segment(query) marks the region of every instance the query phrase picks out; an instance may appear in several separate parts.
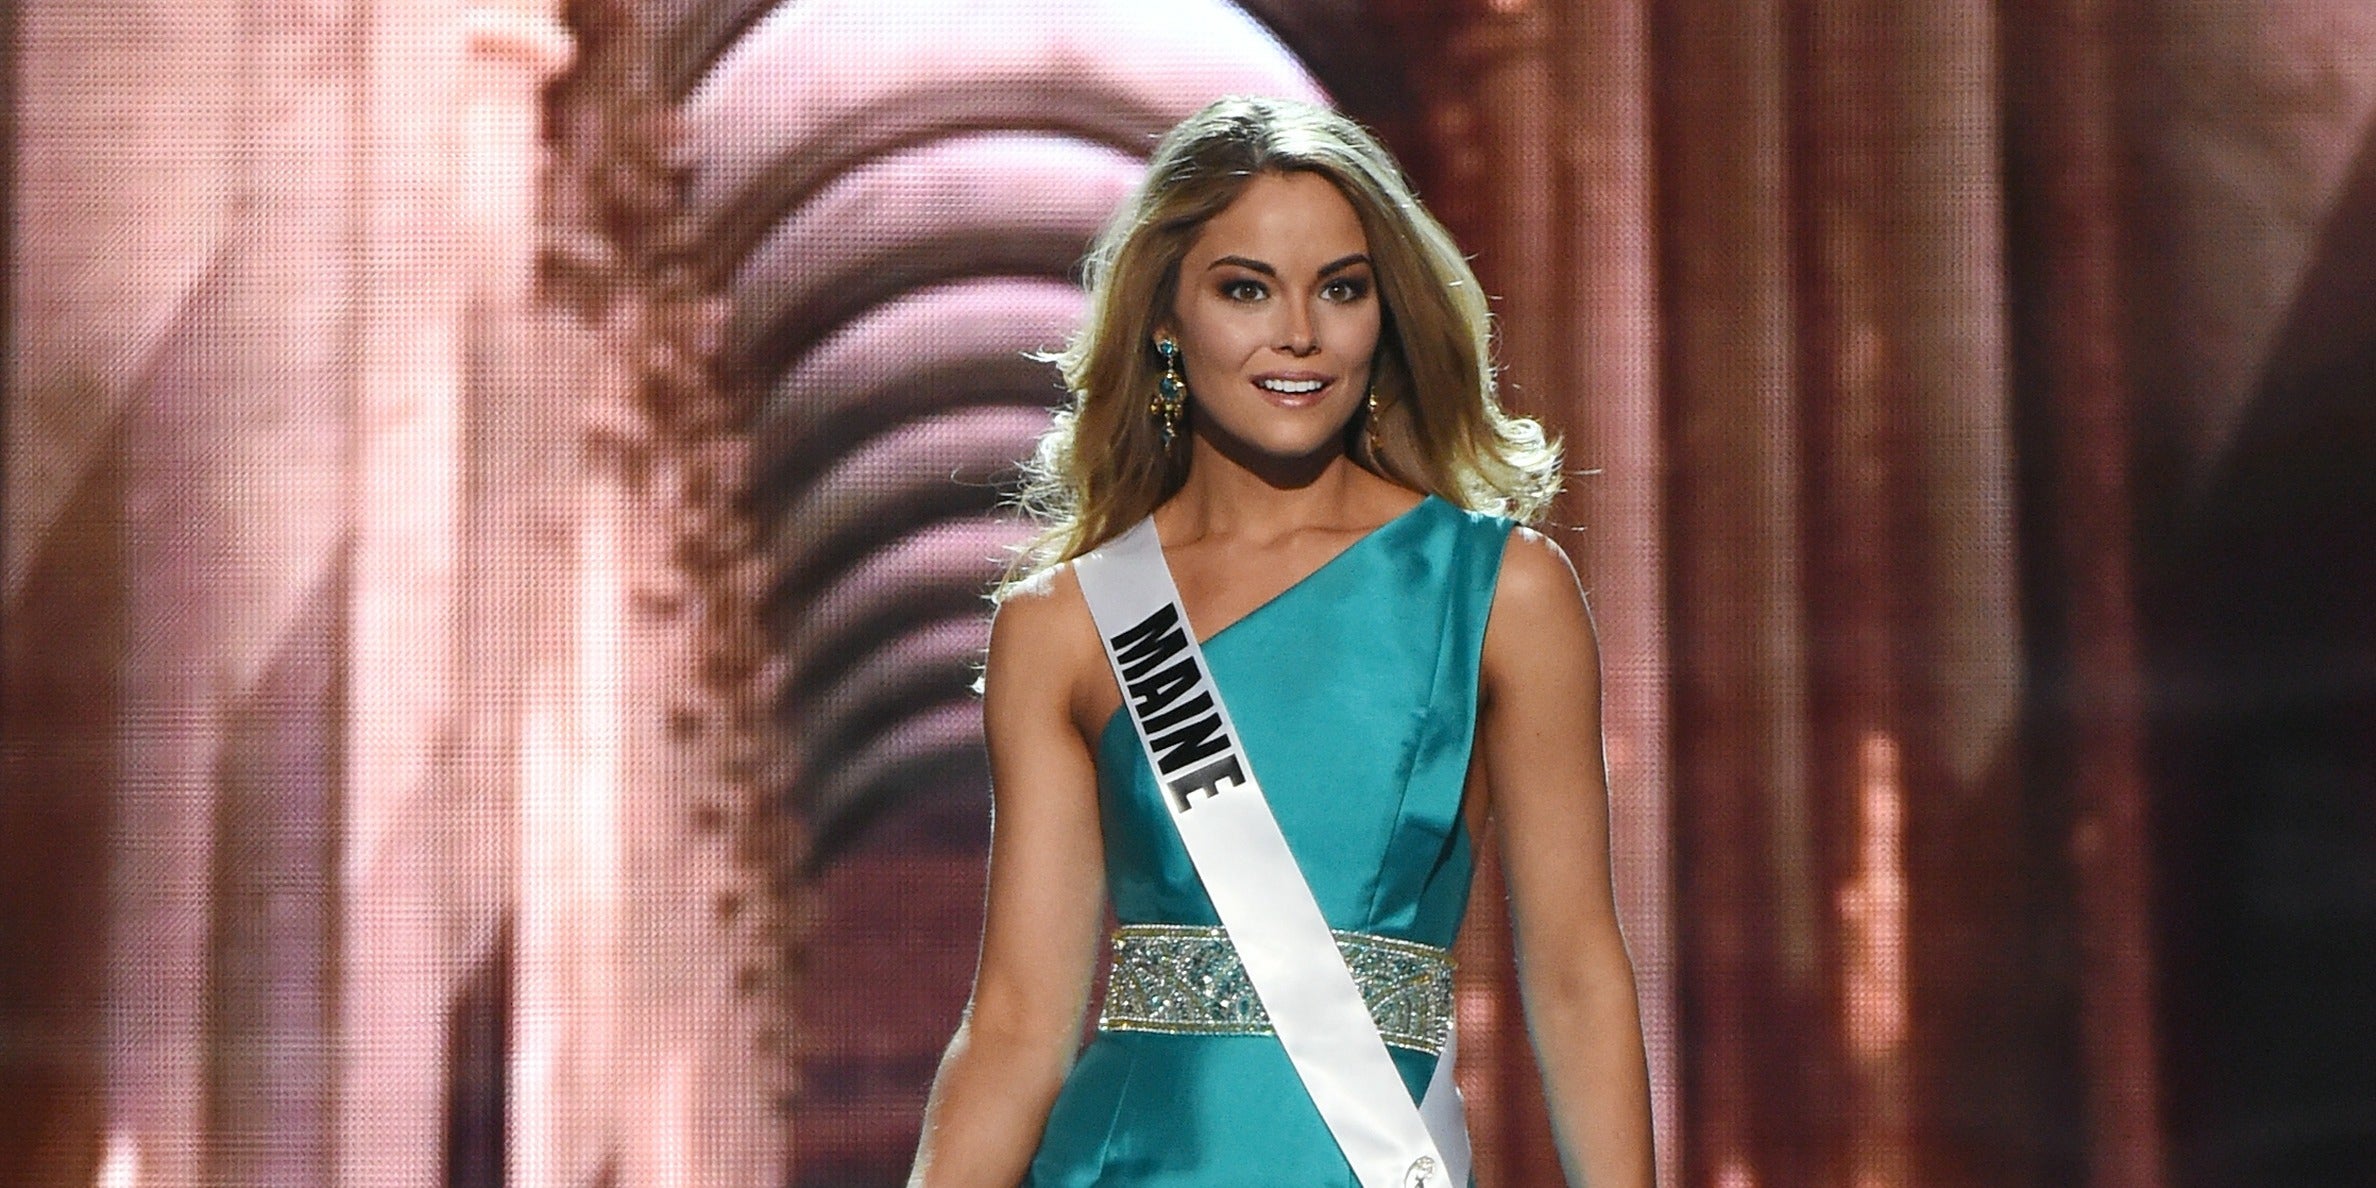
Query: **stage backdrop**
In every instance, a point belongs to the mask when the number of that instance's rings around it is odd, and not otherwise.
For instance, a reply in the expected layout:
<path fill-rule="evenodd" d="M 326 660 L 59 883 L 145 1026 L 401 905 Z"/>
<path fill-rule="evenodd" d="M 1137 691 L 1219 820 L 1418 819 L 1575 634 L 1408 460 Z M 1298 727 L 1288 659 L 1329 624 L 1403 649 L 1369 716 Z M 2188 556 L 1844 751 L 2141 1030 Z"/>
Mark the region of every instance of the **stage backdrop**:
<path fill-rule="evenodd" d="M 1588 584 L 1603 643 L 1618 896 L 1643 995 L 1663 1182 L 1692 1188 L 2358 1185 L 2376 1155 L 2376 666 L 2376 13 L 2354 0 L 1003 0 L 32 0 L 0 9 L 7 241 L 0 472 L 0 1182 L 46 1186 L 859 1187 L 902 1183 L 933 1066 L 962 1009 L 978 936 L 989 791 L 975 694 L 991 581 L 1022 528 L 1002 501 L 1060 393 L 1043 363 L 1079 318 L 1078 257 L 1167 125 L 1224 92 L 1332 103 L 1377 130 L 1469 251 L 1494 300 L 1507 398 L 1563 433 L 1575 471 L 1550 525 Z M 1488 1187 L 1558 1183 L 1490 854 L 1460 952 L 1463 1077 Z"/>

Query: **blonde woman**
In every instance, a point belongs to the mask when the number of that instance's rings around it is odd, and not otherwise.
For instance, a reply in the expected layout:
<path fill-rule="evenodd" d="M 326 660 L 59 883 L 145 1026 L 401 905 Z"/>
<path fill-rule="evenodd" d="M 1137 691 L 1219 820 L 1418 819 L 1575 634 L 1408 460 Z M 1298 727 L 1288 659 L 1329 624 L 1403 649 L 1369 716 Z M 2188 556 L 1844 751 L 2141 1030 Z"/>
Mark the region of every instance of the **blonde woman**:
<path fill-rule="evenodd" d="M 984 708 L 995 801 L 985 933 L 972 1000 L 935 1081 L 911 1185 L 1313 1186 L 1384 1182 L 1355 1168 L 1319 1059 L 1282 1043 L 1293 1019 L 1269 1020 L 1237 945 L 1273 924 L 1266 910 L 1217 919 L 1214 867 L 1244 854 L 1190 855 L 1172 815 L 1183 810 L 1138 734 L 1159 691 L 1132 684 L 1132 707 L 1083 590 L 1084 561 L 1150 516 L 1160 559 L 1302 882 L 1340 949 L 1293 961 L 1341 960 L 1373 1021 L 1394 1089 L 1431 1110 L 1450 1014 L 1448 951 L 1468 901 L 1474 836 L 1493 831 L 1510 892 L 1522 992 L 1569 1183 L 1611 1188 L 1651 1184 L 1647 1078 L 1632 973 L 1612 905 L 1595 639 L 1576 577 L 1560 550 L 1525 527 L 1557 490 L 1559 451 L 1534 422 L 1503 412 L 1494 396 L 1486 301 L 1458 250 L 1371 136 L 1335 113 L 1295 102 L 1227 98 L 1190 117 L 1159 144 L 1146 181 L 1091 252 L 1087 324 L 1057 362 L 1072 397 L 1036 453 L 1026 503 L 1046 529 L 1000 594 L 986 671 Z M 1445 1185 L 1435 1154 L 1467 1143 L 1438 1129 L 1406 1182 Z M 1080 1046 L 1093 978 L 1109 962 L 1110 986 L 1094 1039 Z M 1109 898 L 1122 933 L 1104 933 Z"/>

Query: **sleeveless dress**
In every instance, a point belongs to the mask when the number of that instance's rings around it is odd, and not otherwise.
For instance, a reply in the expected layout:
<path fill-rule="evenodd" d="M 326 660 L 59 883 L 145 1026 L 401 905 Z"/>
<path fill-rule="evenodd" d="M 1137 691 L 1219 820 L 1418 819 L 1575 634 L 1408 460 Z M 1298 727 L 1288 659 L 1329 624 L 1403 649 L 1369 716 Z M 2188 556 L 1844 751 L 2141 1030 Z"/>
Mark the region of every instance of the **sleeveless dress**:
<path fill-rule="evenodd" d="M 1432 495 L 1356 541 L 1314 573 L 1204 641 L 1205 654 L 1279 825 L 1329 925 L 1450 948 L 1467 904 L 1474 858 L 1460 810 L 1477 716 L 1479 662 L 1487 617 L 1511 521 L 1466 511 Z M 1055 1103 L 1025 1184 L 1039 1188 L 1162 1188 L 1357 1187 L 1357 1181 L 1275 1036 L 1101 1030 L 1080 1054 Z M 1108 893 L 1120 924 L 1216 925 L 1218 920 L 1172 823 L 1126 712 L 1118 710 L 1102 731 L 1096 755 Z M 1415 1102 L 1425 1091 L 1437 1059 L 1422 1050 L 1388 1047 Z"/>

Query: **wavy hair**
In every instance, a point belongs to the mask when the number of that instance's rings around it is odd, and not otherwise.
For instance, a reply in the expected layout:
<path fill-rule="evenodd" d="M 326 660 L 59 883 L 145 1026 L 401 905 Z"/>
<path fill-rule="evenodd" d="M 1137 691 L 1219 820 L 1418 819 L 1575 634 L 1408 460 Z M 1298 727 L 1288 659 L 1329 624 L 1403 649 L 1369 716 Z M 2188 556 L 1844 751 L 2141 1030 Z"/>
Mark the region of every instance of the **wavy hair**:
<path fill-rule="evenodd" d="M 1025 465 L 1019 506 L 1042 526 L 1017 556 L 1002 590 L 1093 549 L 1149 514 L 1186 482 L 1192 449 L 1166 446 L 1148 406 L 1163 365 L 1153 346 L 1155 330 L 1169 318 L 1182 260 L 1206 222 L 1230 205 L 1252 179 L 1263 174 L 1312 173 L 1330 180 L 1355 209 L 1364 232 L 1384 314 L 1372 373 L 1378 408 L 1377 449 L 1369 448 L 1365 411 L 1348 424 L 1348 457 L 1384 477 L 1466 508 L 1533 522 L 1559 489 L 1561 449 L 1536 421 L 1504 411 L 1496 398 L 1487 301 L 1465 258 L 1441 224 L 1421 206 L 1398 166 L 1369 133 L 1339 113 L 1303 102 L 1233 96 L 1215 102 L 1180 123 L 1159 142 L 1144 180 L 1095 241 L 1083 265 L 1089 300 L 1085 322 L 1064 350 L 1051 356 L 1070 395 Z"/>

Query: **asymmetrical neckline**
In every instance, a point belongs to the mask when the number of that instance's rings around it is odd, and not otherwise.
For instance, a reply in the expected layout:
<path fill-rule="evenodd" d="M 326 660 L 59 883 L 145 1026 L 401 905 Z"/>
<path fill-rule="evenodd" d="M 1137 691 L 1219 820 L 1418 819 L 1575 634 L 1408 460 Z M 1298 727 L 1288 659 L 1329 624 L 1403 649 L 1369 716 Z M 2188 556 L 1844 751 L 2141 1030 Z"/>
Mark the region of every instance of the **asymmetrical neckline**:
<path fill-rule="evenodd" d="M 1292 600 L 1292 596 L 1307 588 L 1376 541 L 1417 520 L 1422 510 L 1443 501 L 1433 492 L 1424 494 L 1419 501 L 1357 537 L 1317 567 L 1256 606 L 1199 640 L 1199 648 L 1208 648 L 1232 631 Z M 1112 733 L 1118 724 L 1128 724 L 1128 704 L 1126 699 L 1111 712 L 1100 732 L 1101 738 Z M 1169 566 L 1168 555 L 1164 563 Z"/>
<path fill-rule="evenodd" d="M 1362 549 L 1375 539 L 1388 534 L 1399 525 L 1414 518 L 1421 509 L 1439 498 L 1434 493 L 1425 493 L 1420 500 L 1358 536 L 1314 569 L 1255 606 L 1199 640 L 1199 647 L 1211 647 L 1214 641 L 1285 600 L 1337 566 L 1349 556 Z M 1168 552 L 1164 562 L 1169 567 Z"/>

